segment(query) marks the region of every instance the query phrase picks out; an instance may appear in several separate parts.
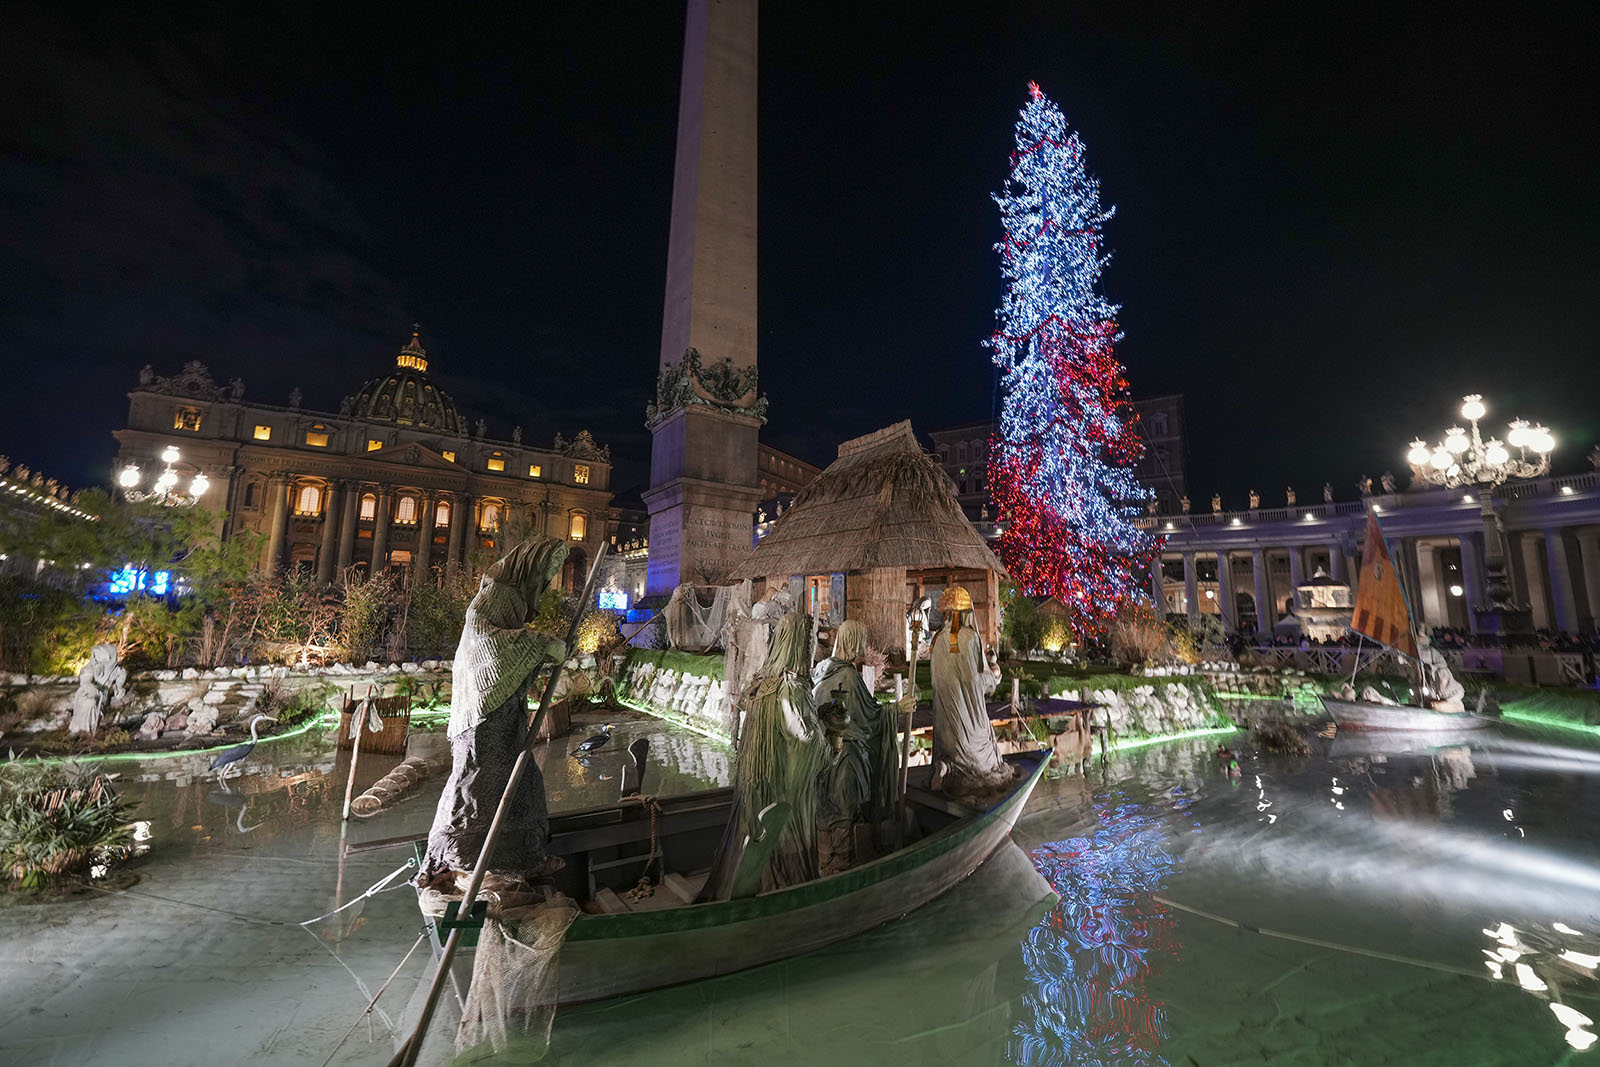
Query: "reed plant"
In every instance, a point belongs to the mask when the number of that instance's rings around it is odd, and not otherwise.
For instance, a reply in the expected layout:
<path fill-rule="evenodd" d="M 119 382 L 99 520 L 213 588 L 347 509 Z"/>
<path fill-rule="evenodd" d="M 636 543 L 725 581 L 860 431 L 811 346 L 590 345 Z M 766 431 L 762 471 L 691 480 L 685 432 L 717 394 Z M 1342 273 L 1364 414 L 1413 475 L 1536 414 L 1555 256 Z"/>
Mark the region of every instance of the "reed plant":
<path fill-rule="evenodd" d="M 69 764 L 35 764 L 12 761 L 0 765 L 0 882 L 11 888 L 40 888 L 62 879 L 88 876 L 94 867 L 113 865 L 130 855 L 133 838 L 130 805 L 118 795 L 109 776 Z"/>

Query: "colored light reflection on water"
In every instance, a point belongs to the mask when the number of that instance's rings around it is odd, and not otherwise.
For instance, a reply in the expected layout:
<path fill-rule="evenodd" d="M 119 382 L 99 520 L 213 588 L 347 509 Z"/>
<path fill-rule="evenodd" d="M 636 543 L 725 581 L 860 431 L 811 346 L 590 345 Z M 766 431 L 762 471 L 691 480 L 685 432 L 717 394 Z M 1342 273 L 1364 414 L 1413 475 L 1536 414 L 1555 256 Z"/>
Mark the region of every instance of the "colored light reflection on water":
<path fill-rule="evenodd" d="M 1117 797 L 1095 805 L 1099 825 L 1090 835 L 1053 842 L 1032 850 L 1032 860 L 1062 899 L 1022 943 L 1022 957 L 1030 988 L 1023 993 L 1021 1015 L 1008 1050 L 1013 1061 L 1023 1065 L 1082 1063 L 1166 1064 L 1158 1051 L 1169 1030 L 1165 1005 L 1147 992 L 1146 980 L 1179 954 L 1173 914 L 1155 899 L 1178 863 L 1165 844 L 1169 826 L 1146 809 Z"/>

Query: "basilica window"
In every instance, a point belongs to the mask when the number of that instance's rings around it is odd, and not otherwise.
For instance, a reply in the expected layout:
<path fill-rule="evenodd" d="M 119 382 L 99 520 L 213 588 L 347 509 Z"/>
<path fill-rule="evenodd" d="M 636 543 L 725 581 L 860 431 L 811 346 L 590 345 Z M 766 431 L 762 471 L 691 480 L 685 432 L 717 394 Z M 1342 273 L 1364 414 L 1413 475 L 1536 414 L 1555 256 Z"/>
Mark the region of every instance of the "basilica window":
<path fill-rule="evenodd" d="M 480 519 L 480 531 L 485 532 L 493 532 L 499 529 L 501 514 L 500 505 L 493 503 L 485 503 L 482 509 Z"/>
<path fill-rule="evenodd" d="M 958 463 L 965 463 L 968 458 L 968 451 L 966 442 L 958 442 L 956 449 L 956 458 Z"/>
<path fill-rule="evenodd" d="M 502 454 L 498 453 L 493 453 L 487 460 L 487 470 L 494 472 L 503 472 L 505 469 L 505 460 Z"/>
<path fill-rule="evenodd" d="M 199 409 L 194 407 L 183 407 L 176 410 L 174 418 L 174 429 L 189 432 L 198 432 L 201 424 L 201 413 Z"/>
<path fill-rule="evenodd" d="M 383 448 L 383 442 L 378 439 L 368 439 L 366 445 L 366 449 L 368 452 L 380 450 Z"/>
<path fill-rule="evenodd" d="M 434 525 L 437 527 L 449 527 L 451 519 L 451 504 L 447 501 L 440 501 L 436 508 Z"/>
<path fill-rule="evenodd" d="M 580 512 L 573 512 L 570 517 L 569 538 L 574 541 L 582 541 L 586 539 L 587 533 L 587 515 Z"/>
<path fill-rule="evenodd" d="M 453 463 L 456 461 L 456 453 L 452 450 L 444 450 L 441 454 L 444 459 Z"/>
<path fill-rule="evenodd" d="M 1158 436 L 1164 436 L 1168 434 L 1168 421 L 1166 415 L 1157 413 L 1151 417 L 1151 434 Z"/>
<path fill-rule="evenodd" d="M 245 486 L 242 506 L 246 509 L 254 510 L 258 507 L 259 497 L 260 483 L 253 481 L 248 481 Z"/>
<path fill-rule="evenodd" d="M 319 515 L 322 509 L 322 489 L 314 485 L 306 485 L 301 487 L 296 496 L 295 509 L 295 515 L 305 517 L 313 517 Z"/>
<path fill-rule="evenodd" d="M 573 479 L 575 484 L 589 484 L 591 475 L 591 468 L 587 465 L 579 464 L 574 466 L 574 474 Z"/>
<path fill-rule="evenodd" d="M 395 523 L 405 525 L 414 525 L 417 521 L 418 510 L 416 498 L 408 495 L 399 497 L 396 510 Z"/>
<path fill-rule="evenodd" d="M 326 427 L 321 425 L 315 425 L 305 433 L 305 444 L 312 447 L 325 448 L 329 446 L 329 434 Z"/>
<path fill-rule="evenodd" d="M 542 466 L 538 464 L 532 464 L 529 468 L 529 476 L 533 478 L 540 478 L 542 475 Z"/>
<path fill-rule="evenodd" d="M 369 522 L 375 520 L 377 505 L 376 495 L 368 493 L 361 497 L 359 515 L 361 521 Z"/>
<path fill-rule="evenodd" d="M 270 426 L 261 424 L 254 425 L 253 436 L 254 440 L 263 441 L 269 441 L 271 438 L 272 431 Z"/>

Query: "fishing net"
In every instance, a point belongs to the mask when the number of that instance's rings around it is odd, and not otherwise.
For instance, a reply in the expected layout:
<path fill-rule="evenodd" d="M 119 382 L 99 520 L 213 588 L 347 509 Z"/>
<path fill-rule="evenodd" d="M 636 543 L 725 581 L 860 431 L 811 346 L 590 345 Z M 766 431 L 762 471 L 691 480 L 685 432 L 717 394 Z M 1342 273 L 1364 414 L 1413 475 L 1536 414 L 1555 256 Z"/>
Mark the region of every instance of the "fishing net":
<path fill-rule="evenodd" d="M 721 640 L 733 587 L 717 586 L 693 586 L 685 584 L 676 588 L 663 612 L 670 645 L 673 649 L 701 653 L 707 651 Z"/>
<path fill-rule="evenodd" d="M 546 1054 L 557 1004 L 560 949 L 569 926 L 580 912 L 573 900 L 553 891 L 547 899 L 530 907 L 506 911 L 500 918 L 486 918 L 475 951 L 472 977 L 455 1043 L 464 1063 L 499 1054 L 514 1043 L 519 1062 L 538 1060 Z"/>

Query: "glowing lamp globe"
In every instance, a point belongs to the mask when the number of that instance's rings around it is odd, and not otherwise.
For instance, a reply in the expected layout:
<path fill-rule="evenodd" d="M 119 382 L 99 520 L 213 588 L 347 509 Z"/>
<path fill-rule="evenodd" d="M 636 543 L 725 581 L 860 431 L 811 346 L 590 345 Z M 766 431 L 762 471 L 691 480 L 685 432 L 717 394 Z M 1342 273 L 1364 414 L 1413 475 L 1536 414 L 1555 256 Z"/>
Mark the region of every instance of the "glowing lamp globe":
<path fill-rule="evenodd" d="M 135 464 L 129 464 L 122 469 L 118 477 L 119 485 L 126 489 L 131 489 L 138 484 L 140 474 L 139 469 Z"/>
<path fill-rule="evenodd" d="M 1408 461 L 1414 466 L 1421 467 L 1427 465 L 1431 454 L 1425 442 L 1419 439 L 1412 442 L 1410 450 L 1407 455 Z"/>
<path fill-rule="evenodd" d="M 1445 471 L 1449 469 L 1454 463 L 1453 458 L 1448 450 L 1441 446 L 1433 452 L 1431 459 L 1431 464 L 1436 470 Z"/>
<path fill-rule="evenodd" d="M 1517 419 L 1511 422 L 1508 429 L 1507 443 L 1516 448 L 1525 448 L 1529 446 L 1532 431 L 1528 423 L 1524 420 Z"/>
<path fill-rule="evenodd" d="M 1539 454 L 1546 454 L 1552 451 L 1555 445 L 1555 441 L 1552 434 L 1544 426 L 1536 424 L 1530 431 L 1529 447 Z"/>
<path fill-rule="evenodd" d="M 1469 447 L 1469 442 L 1463 430 L 1458 427 L 1451 427 L 1448 431 L 1443 445 L 1452 455 L 1459 455 Z"/>
<path fill-rule="evenodd" d="M 1497 466 L 1507 463 L 1510 457 L 1509 453 L 1498 439 L 1491 439 L 1487 444 L 1485 452 L 1485 458 L 1488 463 Z"/>
<path fill-rule="evenodd" d="M 156 485 L 157 489 L 163 492 L 170 492 L 177 481 L 177 473 L 169 469 L 163 472 L 157 480 Z"/>
<path fill-rule="evenodd" d="M 209 487 L 209 479 L 202 473 L 195 476 L 191 483 L 190 490 L 190 495 L 194 497 L 199 497 L 203 495 Z"/>
<path fill-rule="evenodd" d="M 160 457 L 164 463 L 169 464 L 176 463 L 180 455 L 178 447 L 169 445 L 163 451 Z"/>
<path fill-rule="evenodd" d="M 1465 396 L 1461 411 L 1462 417 L 1471 421 L 1476 421 L 1482 418 L 1486 413 L 1486 407 L 1482 402 L 1481 395 L 1473 394 Z"/>

